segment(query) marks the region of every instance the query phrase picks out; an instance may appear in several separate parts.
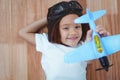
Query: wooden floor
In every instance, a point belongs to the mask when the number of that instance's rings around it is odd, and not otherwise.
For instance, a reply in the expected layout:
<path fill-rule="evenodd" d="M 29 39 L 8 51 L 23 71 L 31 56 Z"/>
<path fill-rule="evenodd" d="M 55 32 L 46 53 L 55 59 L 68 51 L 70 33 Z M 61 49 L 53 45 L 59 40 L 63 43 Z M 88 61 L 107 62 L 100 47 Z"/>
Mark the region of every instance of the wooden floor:
<path fill-rule="evenodd" d="M 40 53 L 37 53 L 34 46 L 31 45 L 27 43 L 22 39 L 19 37 L 18 32 L 20 29 L 33 22 L 46 16 L 48 7 L 49 7 L 57 2 L 61 1 L 59 0 L 13 0 L 0 0 L 0 80 L 45 80 L 44 72 L 42 71 L 40 63 L 40 57 L 41 57 Z M 120 0 L 77 0 L 83 5 L 84 9 L 88 8 L 92 11 L 101 9 L 105 9 L 107 10 L 107 14 L 102 18 L 96 21 L 97 24 L 101 24 L 106 27 L 106 28 L 112 35 L 116 34 L 120 34 L 120 10 L 119 6 L 120 4 Z M 114 54 L 110 56 L 109 57 L 110 63 L 115 65 L 113 65 L 110 69 L 109 72 L 101 71 L 97 71 L 96 73 L 95 69 L 101 67 L 98 60 L 94 61 L 93 64 L 88 65 L 87 72 L 87 80 L 120 80 L 120 59 L 120 52 L 116 53 L 118 54 Z"/>

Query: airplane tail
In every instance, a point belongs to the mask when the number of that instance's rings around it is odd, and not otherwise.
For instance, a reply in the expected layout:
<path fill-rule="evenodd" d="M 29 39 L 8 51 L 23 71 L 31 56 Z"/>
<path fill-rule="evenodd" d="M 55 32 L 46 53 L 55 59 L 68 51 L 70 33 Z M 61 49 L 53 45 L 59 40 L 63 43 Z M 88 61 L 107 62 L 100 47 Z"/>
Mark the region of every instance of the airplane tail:
<path fill-rule="evenodd" d="M 78 23 L 89 23 L 92 19 L 94 21 L 103 16 L 106 12 L 106 10 L 101 10 L 93 12 L 89 12 L 91 11 L 88 9 L 86 9 L 86 14 L 74 20 L 76 21 L 73 22 Z"/>

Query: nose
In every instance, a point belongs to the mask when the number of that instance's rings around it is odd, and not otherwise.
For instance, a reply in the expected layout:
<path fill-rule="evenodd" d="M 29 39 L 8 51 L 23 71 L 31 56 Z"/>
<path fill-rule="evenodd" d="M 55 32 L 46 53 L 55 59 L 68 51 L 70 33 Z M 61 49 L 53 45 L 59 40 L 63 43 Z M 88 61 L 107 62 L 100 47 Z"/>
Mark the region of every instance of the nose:
<path fill-rule="evenodd" d="M 76 33 L 77 35 L 77 32 L 75 28 L 71 28 L 69 32 L 69 34 L 75 35 Z"/>

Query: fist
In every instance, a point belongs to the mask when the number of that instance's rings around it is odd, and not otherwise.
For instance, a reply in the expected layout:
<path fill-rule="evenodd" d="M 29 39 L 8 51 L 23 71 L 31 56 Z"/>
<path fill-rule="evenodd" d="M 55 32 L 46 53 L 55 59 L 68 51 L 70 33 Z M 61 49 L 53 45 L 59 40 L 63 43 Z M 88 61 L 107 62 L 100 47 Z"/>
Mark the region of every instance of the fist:
<path fill-rule="evenodd" d="M 109 36 L 110 34 L 103 26 L 99 25 L 97 26 L 96 27 L 96 32 L 100 34 L 101 37 Z M 91 40 L 92 38 L 92 33 L 93 31 L 92 30 L 88 30 L 85 42 L 87 42 Z"/>

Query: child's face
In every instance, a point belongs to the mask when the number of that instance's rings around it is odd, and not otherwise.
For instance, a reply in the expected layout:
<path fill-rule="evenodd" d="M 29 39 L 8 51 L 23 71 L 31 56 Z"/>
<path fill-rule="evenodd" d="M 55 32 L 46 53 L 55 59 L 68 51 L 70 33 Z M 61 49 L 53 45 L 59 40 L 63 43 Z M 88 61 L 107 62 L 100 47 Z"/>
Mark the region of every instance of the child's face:
<path fill-rule="evenodd" d="M 61 38 L 62 43 L 70 46 L 73 47 L 77 46 L 78 43 L 82 35 L 82 31 L 81 24 L 74 24 L 74 19 L 78 17 L 76 14 L 71 14 L 67 15 L 61 19 L 59 26 L 61 27 L 59 27 Z"/>

